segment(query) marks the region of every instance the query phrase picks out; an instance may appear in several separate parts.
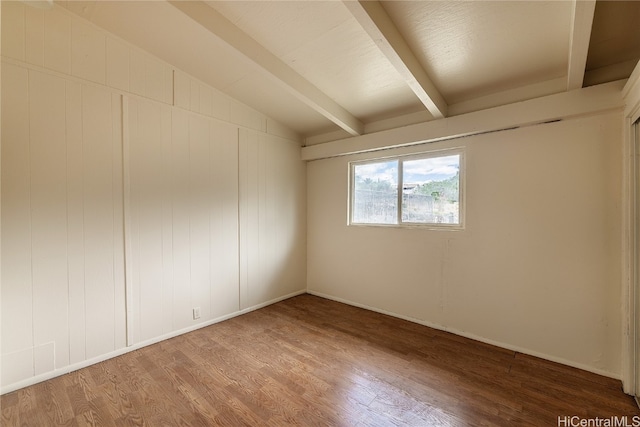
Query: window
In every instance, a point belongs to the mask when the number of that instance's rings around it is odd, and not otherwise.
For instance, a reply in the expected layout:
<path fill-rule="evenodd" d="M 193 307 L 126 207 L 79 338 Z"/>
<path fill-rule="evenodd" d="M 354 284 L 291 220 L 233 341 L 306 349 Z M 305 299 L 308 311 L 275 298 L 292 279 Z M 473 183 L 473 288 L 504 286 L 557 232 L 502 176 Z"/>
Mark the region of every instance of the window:
<path fill-rule="evenodd" d="M 462 151 L 450 151 L 445 153 L 441 152 L 363 162 L 354 162 L 350 164 L 351 179 L 350 224 L 393 225 L 422 225 L 458 228 L 462 227 L 461 208 L 462 201 L 461 194 Z"/>

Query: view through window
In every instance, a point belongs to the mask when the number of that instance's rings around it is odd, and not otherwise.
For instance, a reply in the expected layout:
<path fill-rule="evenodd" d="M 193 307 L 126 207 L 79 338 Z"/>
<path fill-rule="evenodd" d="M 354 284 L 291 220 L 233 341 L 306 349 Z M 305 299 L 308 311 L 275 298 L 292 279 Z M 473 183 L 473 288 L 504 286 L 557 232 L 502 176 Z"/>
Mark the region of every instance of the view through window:
<path fill-rule="evenodd" d="M 420 224 L 461 226 L 460 208 L 461 164 L 462 153 L 456 152 L 455 154 L 437 155 L 430 154 L 351 164 L 351 224 L 377 224 L 384 225 L 401 224 L 416 225 Z"/>

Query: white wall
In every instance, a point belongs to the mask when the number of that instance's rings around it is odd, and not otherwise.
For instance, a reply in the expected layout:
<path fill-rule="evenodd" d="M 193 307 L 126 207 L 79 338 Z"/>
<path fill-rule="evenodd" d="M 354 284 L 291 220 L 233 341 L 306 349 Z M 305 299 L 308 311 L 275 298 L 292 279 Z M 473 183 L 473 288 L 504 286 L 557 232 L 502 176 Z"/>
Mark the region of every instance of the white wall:
<path fill-rule="evenodd" d="M 620 375 L 621 344 L 620 275 L 621 164 L 622 152 L 621 115 L 619 111 L 419 146 L 318 160 L 308 163 L 308 291 L 403 317 L 451 331 L 615 377 Z M 348 161 L 461 146 L 466 152 L 466 225 L 463 231 L 433 231 L 424 229 L 347 226 Z"/>
<path fill-rule="evenodd" d="M 11 2 L 2 2 L 2 230 L 2 349 L 0 384 L 3 393 L 158 340 L 222 319 L 305 290 L 306 271 L 305 206 L 306 173 L 296 135 L 270 119 L 56 6 L 46 11 Z M 200 307 L 201 319 L 192 319 L 192 308 Z"/>

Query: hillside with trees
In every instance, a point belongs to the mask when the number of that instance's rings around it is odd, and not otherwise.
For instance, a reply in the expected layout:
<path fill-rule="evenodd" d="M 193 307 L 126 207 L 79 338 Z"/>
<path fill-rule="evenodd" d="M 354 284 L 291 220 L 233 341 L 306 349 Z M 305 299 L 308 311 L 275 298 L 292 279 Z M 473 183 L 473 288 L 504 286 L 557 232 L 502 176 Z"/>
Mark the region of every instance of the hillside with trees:
<path fill-rule="evenodd" d="M 416 187 L 414 193 L 432 196 L 436 201 L 440 200 L 445 201 L 458 201 L 459 195 L 459 172 L 456 175 L 444 180 L 427 182 Z"/>

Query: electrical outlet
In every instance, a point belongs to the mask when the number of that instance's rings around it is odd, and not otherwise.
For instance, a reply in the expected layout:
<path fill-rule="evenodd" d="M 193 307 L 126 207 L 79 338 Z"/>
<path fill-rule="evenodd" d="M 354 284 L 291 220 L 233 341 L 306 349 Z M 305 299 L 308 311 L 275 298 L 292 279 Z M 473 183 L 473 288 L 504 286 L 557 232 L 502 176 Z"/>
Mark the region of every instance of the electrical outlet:
<path fill-rule="evenodd" d="M 193 308 L 193 319 L 195 320 L 200 318 L 200 307 L 197 307 Z"/>

